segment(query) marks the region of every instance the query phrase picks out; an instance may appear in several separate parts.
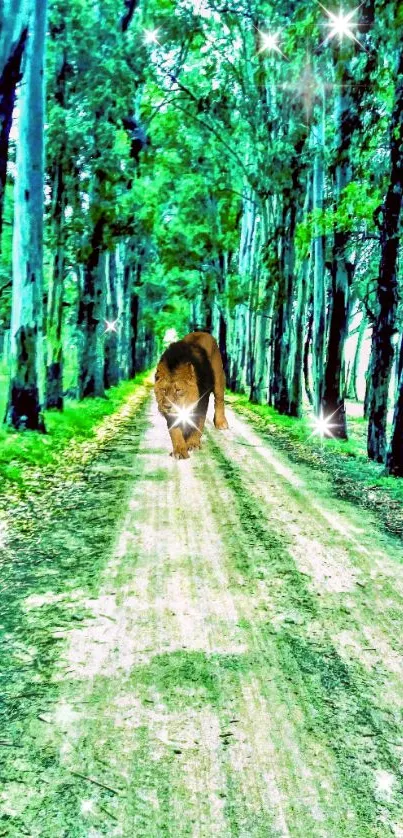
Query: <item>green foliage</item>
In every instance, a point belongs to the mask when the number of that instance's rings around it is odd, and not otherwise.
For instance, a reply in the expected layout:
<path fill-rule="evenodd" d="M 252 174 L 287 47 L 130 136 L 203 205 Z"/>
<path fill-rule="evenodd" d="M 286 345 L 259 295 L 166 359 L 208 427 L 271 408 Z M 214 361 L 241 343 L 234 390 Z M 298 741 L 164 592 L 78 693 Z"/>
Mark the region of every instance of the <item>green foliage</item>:
<path fill-rule="evenodd" d="M 61 238 L 66 262 L 65 303 L 66 387 L 75 386 L 77 359 L 76 321 L 80 271 L 97 247 L 108 251 L 123 246 L 125 263 L 133 268 L 132 288 L 140 299 L 141 323 L 161 340 L 169 327 L 183 334 L 196 319 L 206 320 L 213 309 L 236 315 L 236 306 L 253 298 L 251 309 L 261 311 L 282 300 L 286 253 L 295 275 L 292 305 L 296 308 L 300 265 L 310 254 L 314 234 L 326 236 L 326 263 L 331 262 L 334 231 L 349 232 L 348 254 L 355 266 L 353 294 L 374 307 L 373 287 L 379 261 L 379 238 L 373 215 L 384 199 L 389 171 L 388 133 L 395 86 L 396 59 L 400 42 L 395 30 L 400 13 L 392 4 L 381 3 L 362 51 L 352 42 L 324 44 L 325 10 L 306 1 L 295 4 L 239 0 L 229 3 L 153 0 L 139 4 L 128 31 L 121 33 L 117 1 L 51 0 L 47 49 L 46 208 L 45 293 L 51 280 L 56 248 Z M 351 135 L 347 156 L 352 178 L 344 190 L 337 185 L 338 147 L 335 114 L 348 96 Z M 312 211 L 304 201 L 317 152 L 316 131 L 323 118 L 325 125 L 325 148 L 320 150 L 325 173 L 324 209 Z M 11 265 L 12 169 L 5 207 L 6 220 L 0 271 L 1 285 L 10 279 Z M 259 32 L 278 32 L 281 51 L 261 49 Z M 136 154 L 127 120 L 134 119 L 148 143 Z M 250 204 L 256 209 L 253 243 L 242 238 Z M 0 298 L 0 316 L 8 327 L 11 299 L 7 288 Z M 65 206 L 61 215 L 57 189 L 62 174 Z M 157 29 L 158 42 L 147 42 L 144 33 Z M 295 209 L 295 235 L 290 235 L 291 211 Z"/>
<path fill-rule="evenodd" d="M 4 428 L 0 428 L 0 478 L 16 484 L 23 489 L 25 485 L 25 473 L 27 466 L 43 469 L 56 467 L 62 451 L 71 445 L 94 438 L 97 427 L 104 417 L 113 414 L 142 383 L 147 374 L 143 373 L 131 381 L 123 382 L 108 391 L 105 399 L 87 399 L 81 402 L 67 400 L 64 411 L 45 411 L 46 434 L 26 430 L 23 434 Z M 7 378 L 4 374 L 0 379 L 0 410 L 4 409 L 6 397 Z"/>

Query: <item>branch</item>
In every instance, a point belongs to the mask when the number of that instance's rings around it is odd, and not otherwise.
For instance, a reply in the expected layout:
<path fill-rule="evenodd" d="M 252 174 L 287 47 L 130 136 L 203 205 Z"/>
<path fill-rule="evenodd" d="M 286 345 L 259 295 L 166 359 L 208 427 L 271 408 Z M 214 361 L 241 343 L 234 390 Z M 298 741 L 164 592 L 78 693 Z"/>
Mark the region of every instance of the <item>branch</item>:
<path fill-rule="evenodd" d="M 173 96 L 164 98 L 161 103 L 152 110 L 151 114 L 144 124 L 146 132 L 149 126 L 154 118 L 165 104 L 169 104 L 175 101 L 176 97 L 175 92 Z"/>
<path fill-rule="evenodd" d="M 12 286 L 12 280 L 10 280 L 2 286 L 0 288 L 0 296 L 2 295 L 3 291 L 4 291 L 8 288 Z"/>
<path fill-rule="evenodd" d="M 125 12 L 121 19 L 120 24 L 122 32 L 126 32 L 130 24 L 133 17 L 135 11 L 139 3 L 139 0 L 124 0 L 124 6 L 126 11 Z"/>
<path fill-rule="evenodd" d="M 370 240 L 374 240 L 378 242 L 380 242 L 380 235 L 373 233 L 366 233 L 358 231 L 352 231 L 351 235 L 361 239 L 362 242 Z"/>
<path fill-rule="evenodd" d="M 196 117 L 191 112 L 177 104 L 173 106 L 180 110 L 191 119 L 204 127 L 214 135 L 229 151 L 237 161 L 249 182 L 249 173 L 242 160 L 238 154 L 234 150 L 226 141 L 214 127 Z"/>
<path fill-rule="evenodd" d="M 369 289 L 369 285 L 367 291 L 362 300 L 363 305 L 367 315 L 370 325 L 374 323 L 376 319 L 376 315 L 375 314 L 371 309 L 369 303 L 370 287 Z"/>

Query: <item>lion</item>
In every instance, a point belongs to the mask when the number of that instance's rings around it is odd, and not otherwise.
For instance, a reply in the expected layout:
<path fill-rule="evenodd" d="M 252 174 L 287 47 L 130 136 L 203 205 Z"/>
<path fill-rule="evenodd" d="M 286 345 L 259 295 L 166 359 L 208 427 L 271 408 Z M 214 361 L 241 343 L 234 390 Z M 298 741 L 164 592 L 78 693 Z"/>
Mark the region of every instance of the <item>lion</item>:
<path fill-rule="evenodd" d="M 162 355 L 157 366 L 154 388 L 159 411 L 166 420 L 173 447 L 171 455 L 177 459 L 187 459 L 190 451 L 200 448 L 210 395 L 213 391 L 215 403 L 214 424 L 219 431 L 228 428 L 224 407 L 225 376 L 220 352 L 216 340 L 209 334 L 198 330 L 187 335 L 181 340 L 171 344 Z"/>

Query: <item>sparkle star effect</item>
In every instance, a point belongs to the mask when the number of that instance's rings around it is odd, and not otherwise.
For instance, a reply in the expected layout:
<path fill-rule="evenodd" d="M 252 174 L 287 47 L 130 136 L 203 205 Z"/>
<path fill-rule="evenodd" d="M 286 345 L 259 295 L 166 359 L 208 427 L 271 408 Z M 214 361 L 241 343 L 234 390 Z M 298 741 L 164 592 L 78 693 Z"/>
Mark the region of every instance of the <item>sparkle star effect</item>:
<path fill-rule="evenodd" d="M 173 413 L 176 417 L 175 421 L 171 427 L 175 427 L 181 424 L 185 424 L 189 425 L 197 430 L 199 430 L 197 426 L 193 421 L 194 411 L 198 404 L 203 398 L 208 393 L 204 392 L 195 403 L 189 406 L 180 406 L 170 401 L 170 403 L 173 409 Z"/>
<path fill-rule="evenodd" d="M 197 430 L 197 426 L 194 422 L 192 417 L 194 409 L 197 403 L 189 406 L 184 406 L 182 407 L 171 402 L 173 408 L 173 412 L 176 417 L 175 421 L 171 427 L 176 427 L 181 424 L 189 425 Z"/>
<path fill-rule="evenodd" d="M 82 800 L 81 803 L 80 807 L 81 809 L 81 813 L 85 815 L 86 814 L 93 813 L 94 811 L 94 801 L 92 800 Z"/>
<path fill-rule="evenodd" d="M 286 58 L 285 54 L 283 53 L 278 44 L 279 38 L 280 37 L 279 33 L 266 33 L 259 30 L 258 31 L 260 38 L 261 46 L 259 50 L 259 53 L 266 51 L 272 51 L 276 52 L 282 56 L 282 57 Z"/>
<path fill-rule="evenodd" d="M 325 45 L 338 34 L 341 43 L 344 36 L 354 41 L 362 48 L 364 47 L 356 37 L 352 28 L 358 26 L 357 22 L 353 20 L 354 15 L 358 12 L 362 4 L 346 14 L 340 9 L 338 14 L 333 13 L 320 3 L 319 4 L 329 17 L 330 22 L 326 24 L 331 30 L 323 43 Z"/>
<path fill-rule="evenodd" d="M 105 320 L 106 327 L 105 329 L 105 333 L 109 333 L 113 332 L 117 333 L 118 329 L 118 319 L 114 320 L 116 321 L 111 321 Z"/>
<path fill-rule="evenodd" d="M 154 29 L 156 30 L 144 30 L 144 42 L 149 45 L 154 44 L 160 44 L 158 37 L 159 29 Z"/>
<path fill-rule="evenodd" d="M 331 429 L 338 426 L 338 423 L 331 422 L 332 419 L 338 411 L 338 409 L 334 412 L 328 416 L 324 416 L 322 407 L 319 416 L 311 417 L 311 423 L 313 426 L 313 430 L 311 436 L 316 435 L 320 435 L 321 441 L 325 437 L 333 437 Z"/>

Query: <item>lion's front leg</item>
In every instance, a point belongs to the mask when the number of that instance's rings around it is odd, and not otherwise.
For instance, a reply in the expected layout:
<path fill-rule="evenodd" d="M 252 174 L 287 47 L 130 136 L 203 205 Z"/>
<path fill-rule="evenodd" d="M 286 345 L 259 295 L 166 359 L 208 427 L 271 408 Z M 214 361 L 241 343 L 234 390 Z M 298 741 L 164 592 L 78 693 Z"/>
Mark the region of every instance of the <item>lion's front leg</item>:
<path fill-rule="evenodd" d="M 201 432 L 194 430 L 186 439 L 186 444 L 189 451 L 201 448 Z"/>
<path fill-rule="evenodd" d="M 225 413 L 224 403 L 225 381 L 225 375 L 222 363 L 221 355 L 217 347 L 213 354 L 211 362 L 214 378 L 214 385 L 213 389 L 214 395 L 214 424 L 217 429 L 223 430 L 229 428 Z"/>
<path fill-rule="evenodd" d="M 205 424 L 208 405 L 208 398 L 203 398 L 199 405 L 198 415 L 195 419 L 196 428 L 191 433 L 186 440 L 188 450 L 197 449 L 201 448 L 201 438 Z"/>
<path fill-rule="evenodd" d="M 188 447 L 183 436 L 182 430 L 178 427 L 169 429 L 169 433 L 172 441 L 173 449 L 171 455 L 177 459 L 184 459 L 189 458 Z"/>

